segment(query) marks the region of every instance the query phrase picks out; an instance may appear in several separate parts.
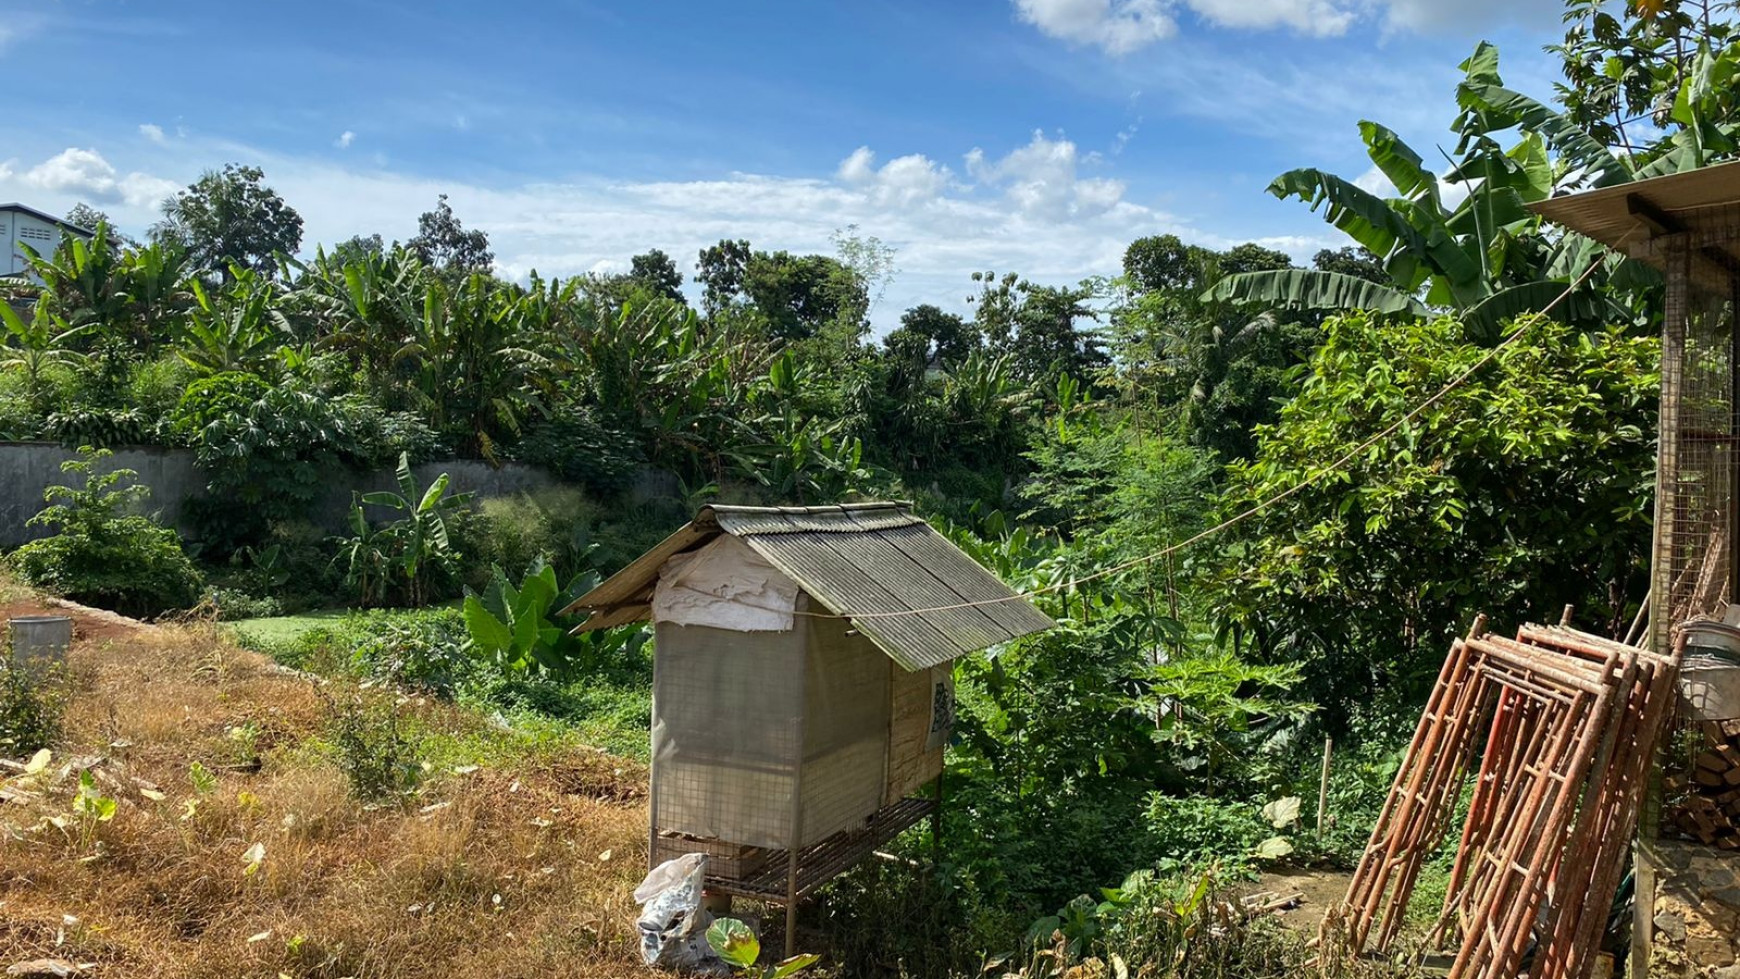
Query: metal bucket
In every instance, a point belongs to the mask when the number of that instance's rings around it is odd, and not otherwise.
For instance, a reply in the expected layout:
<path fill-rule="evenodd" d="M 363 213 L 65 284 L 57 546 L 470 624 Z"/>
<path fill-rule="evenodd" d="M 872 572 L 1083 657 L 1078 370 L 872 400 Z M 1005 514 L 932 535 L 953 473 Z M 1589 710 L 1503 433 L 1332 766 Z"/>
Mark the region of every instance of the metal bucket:
<path fill-rule="evenodd" d="M 1683 708 L 1693 720 L 1722 721 L 1740 718 L 1740 628 L 1715 621 L 1700 621 L 1685 624 L 1686 647 L 1678 682 Z"/>
<path fill-rule="evenodd" d="M 71 617 L 59 615 L 15 616 L 9 620 L 12 661 L 21 665 L 35 663 L 50 665 L 64 663 L 73 636 L 73 621 Z"/>

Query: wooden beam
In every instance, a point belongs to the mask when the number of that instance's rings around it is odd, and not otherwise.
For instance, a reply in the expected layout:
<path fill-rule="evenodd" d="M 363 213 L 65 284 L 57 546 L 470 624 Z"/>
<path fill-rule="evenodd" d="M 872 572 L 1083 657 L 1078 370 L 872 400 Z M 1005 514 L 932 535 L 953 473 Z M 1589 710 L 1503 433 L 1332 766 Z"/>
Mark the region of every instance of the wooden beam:
<path fill-rule="evenodd" d="M 1640 194 L 1633 193 L 1626 196 L 1627 212 L 1637 221 L 1650 229 L 1654 236 L 1683 233 L 1686 229 L 1681 222 L 1658 207 Z"/>

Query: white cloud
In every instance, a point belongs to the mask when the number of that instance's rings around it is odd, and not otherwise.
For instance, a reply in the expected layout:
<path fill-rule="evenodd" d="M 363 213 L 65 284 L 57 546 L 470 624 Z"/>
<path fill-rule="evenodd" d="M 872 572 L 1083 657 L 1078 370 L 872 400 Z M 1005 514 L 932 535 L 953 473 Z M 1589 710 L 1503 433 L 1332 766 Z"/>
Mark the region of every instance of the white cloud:
<path fill-rule="evenodd" d="M 949 184 L 951 177 L 949 169 L 920 154 L 903 155 L 877 168 L 876 155 L 868 146 L 861 146 L 841 162 L 835 176 L 846 185 L 865 189 L 877 202 L 887 206 L 911 207 L 936 198 Z"/>
<path fill-rule="evenodd" d="M 1211 27 L 1234 30 L 1286 29 L 1308 37 L 1343 36 L 1358 20 L 1377 20 L 1385 30 L 1424 33 L 1466 33 L 1508 24 L 1543 28 L 1557 22 L 1561 0 L 1379 0 L 1012 0 L 1019 19 L 1052 37 L 1075 44 L 1096 46 L 1117 57 L 1177 35 L 1180 15 L 1189 14 Z"/>
<path fill-rule="evenodd" d="M 21 182 L 36 189 L 107 202 L 122 202 L 136 206 L 152 204 L 177 188 L 174 182 L 140 172 L 132 172 L 123 176 L 95 149 L 69 148 L 21 174 Z"/>
<path fill-rule="evenodd" d="M 138 125 L 138 131 L 143 137 L 151 142 L 159 144 L 165 144 L 167 139 L 164 130 L 156 124 L 146 123 Z"/>
<path fill-rule="evenodd" d="M 1218 27 L 1237 29 L 1267 29 L 1286 27 L 1300 34 L 1319 37 L 1342 35 L 1354 21 L 1356 14 L 1350 7 L 1325 0 L 1185 0 L 1186 4 L 1204 20 Z"/>
<path fill-rule="evenodd" d="M 10 179 L 14 173 L 14 167 L 17 161 L 14 159 L 0 160 L 0 181 L 5 181 Z"/>
<path fill-rule="evenodd" d="M 1354 185 L 1367 192 L 1382 197 L 1391 197 L 1396 196 L 1397 190 L 1381 169 L 1374 164 L 1358 177 L 1353 180 Z"/>
<path fill-rule="evenodd" d="M 443 192 L 466 225 L 487 231 L 502 274 L 522 279 L 534 269 L 547 277 L 623 271 L 632 255 L 660 247 L 686 268 L 699 250 L 724 238 L 747 238 L 759 249 L 832 253 L 831 232 L 851 224 L 896 248 L 901 269 L 875 314 L 878 329 L 889 328 L 902 309 L 925 301 L 966 313 L 972 271 L 992 268 L 1053 285 L 1116 271 L 1128 242 L 1141 235 L 1169 233 L 1219 249 L 1240 241 L 1194 226 L 1155 206 L 1130 200 L 1123 182 L 1094 169 L 1110 165 L 1064 138 L 1037 133 L 1005 153 L 971 152 L 964 174 L 916 153 L 882 161 L 866 146 L 845 157 L 834 173 L 820 176 L 726 173 L 710 179 L 639 181 L 580 176 L 563 183 L 485 183 L 397 172 L 346 156 L 288 156 L 201 137 L 171 141 L 178 161 L 155 176 L 121 173 L 95 149 L 74 149 L 8 177 L 0 167 L 0 200 L 15 196 L 48 210 L 63 210 L 80 200 L 102 201 L 122 228 L 138 234 L 150 225 L 159 199 L 220 159 L 253 162 L 305 220 L 305 251 L 364 233 L 402 241 L 416 233 L 416 218 Z M 1308 258 L 1310 250 L 1276 240 L 1276 246 Z"/>
<path fill-rule="evenodd" d="M 334 145 L 341 149 L 349 148 L 355 140 L 355 133 L 346 129 L 334 142 Z"/>
<path fill-rule="evenodd" d="M 1014 0 L 1019 18 L 1050 36 L 1074 43 L 1098 46 L 1113 55 L 1123 55 L 1172 36 L 1177 31 L 1177 24 L 1159 0 Z"/>
<path fill-rule="evenodd" d="M 1030 142 L 994 162 L 987 159 L 983 151 L 976 148 L 966 156 L 968 174 L 985 183 L 1003 188 L 1005 195 L 1022 213 L 1047 220 L 1059 221 L 1105 213 L 1121 205 L 1125 187 L 1123 181 L 1102 177 L 1081 177 L 1078 172 L 1083 163 L 1099 162 L 1096 154 L 1081 155 L 1075 143 L 1066 139 L 1049 139 L 1041 132 L 1035 131 Z"/>

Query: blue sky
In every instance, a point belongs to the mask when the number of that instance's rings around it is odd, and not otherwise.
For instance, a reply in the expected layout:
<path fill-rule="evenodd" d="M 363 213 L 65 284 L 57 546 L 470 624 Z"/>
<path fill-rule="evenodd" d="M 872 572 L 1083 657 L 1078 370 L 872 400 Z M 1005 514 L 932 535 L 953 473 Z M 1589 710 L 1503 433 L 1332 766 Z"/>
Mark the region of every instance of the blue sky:
<path fill-rule="evenodd" d="M 59 213 L 81 200 L 108 210 L 126 232 L 143 233 L 164 194 L 229 161 L 257 164 L 307 221 L 306 247 L 368 233 L 403 239 L 442 192 L 465 223 L 488 230 L 503 274 L 568 275 L 625 268 L 630 254 L 660 246 L 688 268 L 698 247 L 729 235 L 768 249 L 830 251 L 829 233 L 851 224 L 897 248 L 898 273 L 874 316 L 881 328 L 918 301 L 962 308 L 972 270 L 1016 271 L 1048 283 L 1112 273 L 1131 238 L 1166 231 L 1216 248 L 1255 239 L 1304 258 L 1341 240 L 1303 207 L 1262 193 L 1275 174 L 1305 164 L 1371 180 L 1355 126 L 1362 117 L 1390 124 L 1424 152 L 1447 139 L 1457 64 L 1481 38 L 1500 44 L 1510 85 L 1548 98 L 1556 66 L 1539 49 L 1561 35 L 1555 0 L 869 0 L 864 2 L 618 3 L 572 0 L 488 4 L 378 0 L 267 5 L 199 0 L 0 0 L 0 62 L 8 82 L 8 125 L 0 143 L 0 196 Z"/>

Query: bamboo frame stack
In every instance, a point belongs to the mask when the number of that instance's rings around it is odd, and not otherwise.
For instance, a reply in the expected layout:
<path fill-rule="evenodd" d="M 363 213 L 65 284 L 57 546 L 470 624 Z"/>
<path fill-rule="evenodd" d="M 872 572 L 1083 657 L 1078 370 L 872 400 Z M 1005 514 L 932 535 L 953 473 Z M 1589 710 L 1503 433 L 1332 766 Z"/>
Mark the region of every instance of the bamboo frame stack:
<path fill-rule="evenodd" d="M 1671 718 L 1680 652 L 1668 657 L 1568 628 L 1525 625 L 1514 640 L 1489 635 L 1482 615 L 1467 638 L 1454 642 L 1343 904 L 1325 923 L 1324 941 L 1339 940 L 1350 953 L 1388 949 L 1398 932 L 1420 871 L 1444 838 L 1470 769 L 1479 763 L 1443 913 L 1429 939 L 1435 945 L 1460 944 L 1449 974 L 1453 979 L 1512 977 L 1526 972 L 1534 979 L 1582 979 L 1590 974 L 1631 843 L 1660 737 Z"/>

